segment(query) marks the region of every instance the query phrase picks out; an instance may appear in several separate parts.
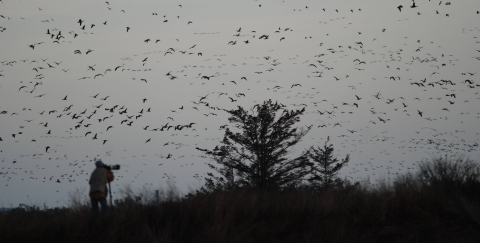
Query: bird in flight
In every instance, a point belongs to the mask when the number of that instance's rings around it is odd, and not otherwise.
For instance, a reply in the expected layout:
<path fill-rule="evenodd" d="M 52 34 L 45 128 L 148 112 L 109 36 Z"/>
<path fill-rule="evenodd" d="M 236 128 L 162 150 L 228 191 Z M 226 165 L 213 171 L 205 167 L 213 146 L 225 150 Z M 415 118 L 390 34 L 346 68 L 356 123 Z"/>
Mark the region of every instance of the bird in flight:
<path fill-rule="evenodd" d="M 409 7 L 414 8 L 418 7 L 417 5 L 416 7 L 415 1 L 411 1 L 413 2 L 412 6 Z"/>
<path fill-rule="evenodd" d="M 206 99 L 209 94 L 205 95 L 207 96 L 202 96 L 199 101 L 200 102 L 204 99 Z"/>

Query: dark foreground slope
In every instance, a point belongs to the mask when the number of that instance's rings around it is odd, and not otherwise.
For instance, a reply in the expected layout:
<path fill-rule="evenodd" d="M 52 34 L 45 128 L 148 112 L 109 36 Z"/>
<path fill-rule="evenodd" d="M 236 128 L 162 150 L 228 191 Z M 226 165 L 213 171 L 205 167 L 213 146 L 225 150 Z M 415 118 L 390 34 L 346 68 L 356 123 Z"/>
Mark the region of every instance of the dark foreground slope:
<path fill-rule="evenodd" d="M 191 242 L 367 242 L 477 242 L 480 237 L 480 194 L 478 181 L 463 177 L 457 176 L 429 177 L 428 168 L 423 168 L 423 175 L 399 177 L 391 186 L 382 186 L 372 189 L 360 186 L 354 186 L 347 189 L 318 193 L 313 193 L 303 189 L 293 190 L 286 192 L 259 192 L 246 190 L 233 192 L 219 192 L 208 194 L 199 194 L 180 199 L 172 197 L 154 205 L 144 205 L 139 198 L 129 196 L 117 201 L 108 215 L 91 215 L 88 204 L 76 208 L 34 209 L 16 209 L 0 215 L 0 242 Z"/>

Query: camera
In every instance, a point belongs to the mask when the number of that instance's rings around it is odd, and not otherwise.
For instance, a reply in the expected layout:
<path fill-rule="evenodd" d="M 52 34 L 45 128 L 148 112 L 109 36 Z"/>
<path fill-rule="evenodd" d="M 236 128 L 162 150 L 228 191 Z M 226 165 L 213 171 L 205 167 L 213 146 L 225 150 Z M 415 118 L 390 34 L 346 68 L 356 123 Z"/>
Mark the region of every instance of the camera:
<path fill-rule="evenodd" d="M 110 171 L 113 170 L 118 170 L 120 169 L 120 165 L 116 164 L 118 165 L 103 165 L 104 168 Z"/>

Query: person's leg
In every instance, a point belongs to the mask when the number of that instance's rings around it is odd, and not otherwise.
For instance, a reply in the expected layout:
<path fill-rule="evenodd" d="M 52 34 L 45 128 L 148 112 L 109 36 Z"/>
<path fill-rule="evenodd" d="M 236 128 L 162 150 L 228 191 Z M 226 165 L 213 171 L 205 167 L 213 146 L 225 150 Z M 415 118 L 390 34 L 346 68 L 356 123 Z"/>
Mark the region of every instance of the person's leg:
<path fill-rule="evenodd" d="M 99 209 L 98 204 L 99 200 L 97 199 L 92 199 L 91 197 L 92 212 L 96 213 L 96 211 L 97 213 Z"/>
<path fill-rule="evenodd" d="M 108 211 L 108 207 L 106 198 L 104 197 L 100 198 L 99 200 L 101 207 L 102 212 L 105 213 Z"/>

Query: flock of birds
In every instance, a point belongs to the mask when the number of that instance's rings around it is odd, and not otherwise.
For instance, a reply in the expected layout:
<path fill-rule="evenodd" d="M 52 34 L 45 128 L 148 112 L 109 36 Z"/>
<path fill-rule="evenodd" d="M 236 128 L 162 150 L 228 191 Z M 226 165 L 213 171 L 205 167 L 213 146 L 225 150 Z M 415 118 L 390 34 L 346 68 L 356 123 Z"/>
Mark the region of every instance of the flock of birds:
<path fill-rule="evenodd" d="M 369 175 L 375 185 L 380 175 L 389 177 L 416 170 L 411 154 L 479 155 L 479 117 L 480 83 L 475 65 L 480 61 L 479 27 L 446 31 L 461 32 L 464 48 L 474 46 L 469 60 L 459 59 L 460 55 L 439 44 L 436 38 L 408 36 L 392 41 L 392 36 L 408 35 L 401 26 L 413 26 L 424 18 L 449 18 L 444 21 L 460 18 L 448 10 L 454 5 L 449 2 L 416 1 L 392 7 L 391 27 L 386 25 L 373 30 L 352 21 L 376 11 L 364 8 L 303 6 L 290 9 L 296 19 L 316 13 L 315 22 L 306 27 L 294 25 L 279 27 L 260 27 L 255 24 L 218 29 L 200 25 L 205 17 L 186 18 L 183 13 L 196 8 L 192 3 L 172 4 L 170 11 L 145 13 L 163 28 L 182 29 L 182 35 L 145 35 L 141 25 L 123 21 L 135 18 L 138 11 L 125 9 L 113 2 L 102 2 L 103 18 L 62 16 L 61 20 L 44 14 L 48 9 L 39 6 L 32 20 L 14 11 L 10 14 L 0 9 L 0 38 L 6 39 L 16 35 L 15 26 L 27 22 L 41 26 L 43 34 L 33 34 L 27 45 L 12 41 L 1 48 L 19 48 L 18 53 L 0 57 L 0 124 L 0 178 L 3 192 L 14 193 L 18 188 L 53 183 L 58 187 L 47 186 L 45 190 L 63 191 L 84 186 L 93 167 L 93 158 L 99 156 L 108 163 L 124 165 L 117 173 L 117 186 L 126 183 L 146 185 L 170 179 L 176 183 L 194 178 L 199 181 L 210 171 L 206 164 L 211 161 L 194 147 L 213 148 L 221 140 L 225 129 L 235 129 L 229 122 L 225 109 L 248 108 L 269 99 L 277 100 L 291 109 L 307 109 L 298 125 L 313 128 L 304 140 L 303 147 L 322 146 L 328 135 L 339 155 L 350 154 L 353 158 L 343 175 L 354 181 L 363 180 Z M 128 39 L 136 44 L 98 43 L 107 35 Z M 255 3 L 256 11 L 268 11 L 269 3 Z M 469 18 L 480 19 L 479 11 L 472 9 Z M 16 1 L 3 0 L 1 5 L 15 6 Z M 123 49 L 120 56 L 115 52 L 120 45 Z M 313 33 L 323 27 L 322 33 Z M 312 31 L 309 35 L 302 27 Z"/>

